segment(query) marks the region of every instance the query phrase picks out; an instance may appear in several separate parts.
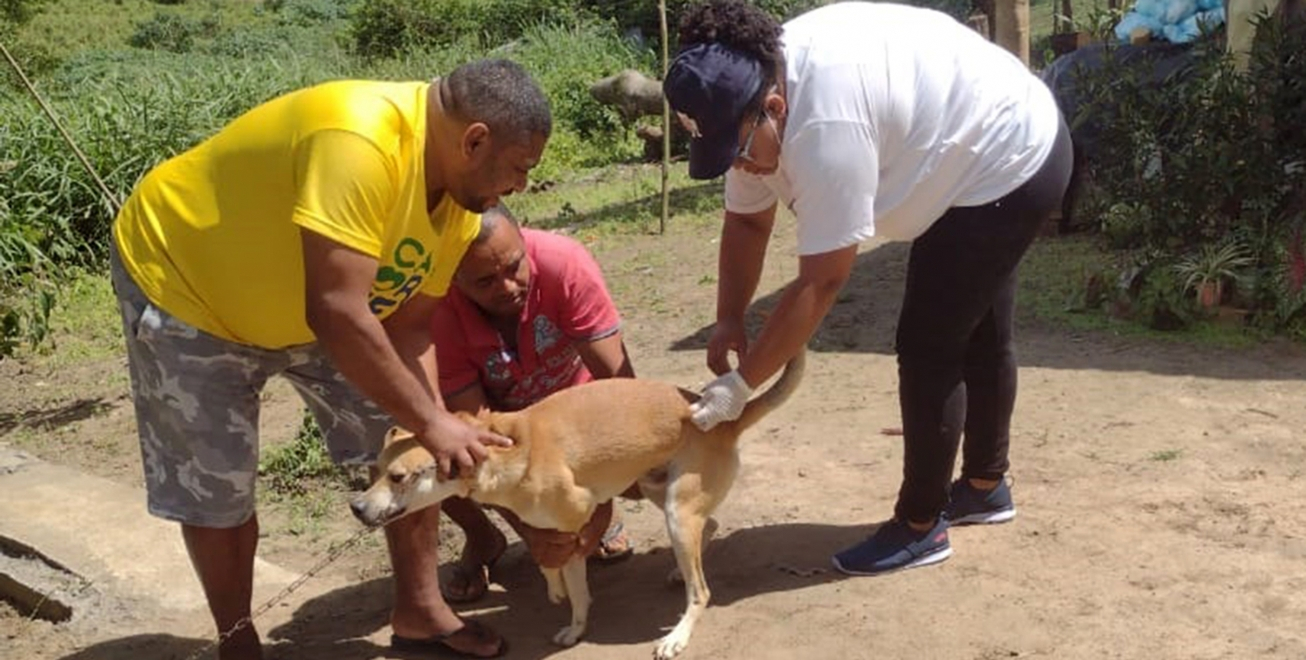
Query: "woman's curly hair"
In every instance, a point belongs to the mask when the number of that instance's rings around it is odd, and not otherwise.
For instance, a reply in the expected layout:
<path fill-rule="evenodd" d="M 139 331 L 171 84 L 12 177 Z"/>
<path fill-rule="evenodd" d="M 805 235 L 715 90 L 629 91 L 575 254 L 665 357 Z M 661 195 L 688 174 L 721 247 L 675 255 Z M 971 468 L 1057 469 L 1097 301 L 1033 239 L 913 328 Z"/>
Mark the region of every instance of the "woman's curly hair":
<path fill-rule="evenodd" d="M 678 35 L 681 49 L 697 44 L 717 42 L 744 53 L 754 58 L 761 64 L 764 78 L 764 89 L 774 83 L 783 63 L 783 54 L 780 42 L 781 26 L 774 18 L 762 9 L 743 0 L 705 0 L 685 10 L 682 16 Z"/>

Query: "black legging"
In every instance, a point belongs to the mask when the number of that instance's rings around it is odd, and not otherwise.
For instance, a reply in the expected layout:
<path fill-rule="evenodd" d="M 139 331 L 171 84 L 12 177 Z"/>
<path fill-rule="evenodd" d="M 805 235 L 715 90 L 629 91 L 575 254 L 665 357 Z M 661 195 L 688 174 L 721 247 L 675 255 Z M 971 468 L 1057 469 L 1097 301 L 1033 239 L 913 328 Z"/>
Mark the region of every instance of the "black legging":
<path fill-rule="evenodd" d="M 1068 130 L 1062 120 L 1054 148 L 1040 170 L 1023 185 L 997 201 L 980 207 L 953 207 L 912 244 L 905 293 L 896 336 L 905 450 L 904 477 L 895 511 L 898 519 L 921 522 L 933 520 L 945 507 L 959 441 L 964 429 L 962 476 L 998 480 L 1007 472 L 1010 423 L 1017 391 L 1017 369 L 1012 346 L 1017 266 L 1040 228 L 1062 201 L 1071 172 L 1072 150 Z"/>

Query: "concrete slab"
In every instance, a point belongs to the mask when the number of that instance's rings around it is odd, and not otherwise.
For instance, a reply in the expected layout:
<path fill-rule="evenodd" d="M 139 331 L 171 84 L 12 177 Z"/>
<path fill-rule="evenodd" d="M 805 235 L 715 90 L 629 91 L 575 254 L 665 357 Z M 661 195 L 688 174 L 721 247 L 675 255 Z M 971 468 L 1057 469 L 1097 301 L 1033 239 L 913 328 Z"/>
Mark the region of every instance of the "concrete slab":
<path fill-rule="evenodd" d="M 73 575 L 72 582 L 90 586 L 144 616 L 152 616 L 147 610 L 174 615 L 191 611 L 206 612 L 202 590 L 195 577 L 177 525 L 150 516 L 145 509 L 145 492 L 41 460 L 0 444 L 0 530 L 0 535 L 39 553 L 43 563 Z M 256 560 L 255 603 L 272 596 L 294 580 L 296 575 L 262 560 Z"/>

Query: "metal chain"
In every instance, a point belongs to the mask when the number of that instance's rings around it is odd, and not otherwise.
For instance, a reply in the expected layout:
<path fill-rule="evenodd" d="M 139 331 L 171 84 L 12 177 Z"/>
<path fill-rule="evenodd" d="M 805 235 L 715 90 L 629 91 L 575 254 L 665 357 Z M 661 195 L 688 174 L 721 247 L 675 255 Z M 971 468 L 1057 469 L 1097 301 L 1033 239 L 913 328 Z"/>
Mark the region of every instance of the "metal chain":
<path fill-rule="evenodd" d="M 277 594 L 247 616 L 240 619 L 227 630 L 222 632 L 213 640 L 185 658 L 185 660 L 195 660 L 222 643 L 244 628 L 252 624 L 255 619 L 268 611 L 299 588 L 306 582 L 335 561 L 347 551 L 351 549 L 366 535 L 381 527 L 365 527 L 343 542 L 329 548 L 324 557 L 315 565 L 284 588 Z"/>

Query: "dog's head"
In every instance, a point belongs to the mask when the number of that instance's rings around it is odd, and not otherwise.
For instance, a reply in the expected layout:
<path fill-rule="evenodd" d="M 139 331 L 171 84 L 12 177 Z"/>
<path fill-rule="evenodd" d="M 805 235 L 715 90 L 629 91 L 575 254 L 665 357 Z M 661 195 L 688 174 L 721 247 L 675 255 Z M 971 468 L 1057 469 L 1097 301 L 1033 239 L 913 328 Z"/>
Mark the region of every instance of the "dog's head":
<path fill-rule="evenodd" d="M 383 449 L 376 463 L 376 480 L 369 489 L 352 500 L 350 505 L 355 517 L 368 526 L 382 525 L 403 516 L 435 504 L 451 496 L 466 496 L 471 488 L 469 474 L 459 474 L 458 464 L 454 464 L 448 479 L 440 474 L 436 460 L 415 438 L 413 433 L 396 427 L 387 432 Z"/>

